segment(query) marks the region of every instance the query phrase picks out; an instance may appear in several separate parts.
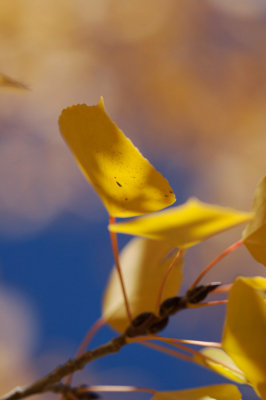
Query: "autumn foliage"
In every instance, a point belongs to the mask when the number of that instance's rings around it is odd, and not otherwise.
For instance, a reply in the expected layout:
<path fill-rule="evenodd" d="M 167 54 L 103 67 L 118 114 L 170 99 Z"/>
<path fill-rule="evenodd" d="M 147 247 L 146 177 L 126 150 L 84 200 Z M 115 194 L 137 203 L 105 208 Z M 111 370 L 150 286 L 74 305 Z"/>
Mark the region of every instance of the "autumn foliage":
<path fill-rule="evenodd" d="M 67 1 L 3 0 L 0 9 L 1 54 L 0 81 L 0 221 L 0 247 L 0 308 L 1 313 L 0 346 L 0 400 L 18 400 L 48 393 L 63 400 L 88 400 L 108 396 L 103 392 L 114 392 L 111 398 L 139 398 L 141 391 L 152 400 L 203 400 L 266 399 L 266 236 L 265 115 L 266 99 L 265 64 L 266 1 L 242 0 L 206 0 L 202 1 L 172 0 L 85 0 Z M 22 302 L 9 294 L 9 280 L 21 289 L 26 281 L 31 292 L 32 271 L 20 251 L 16 252 L 26 237 L 38 238 L 47 230 L 46 242 L 33 248 L 37 241 L 28 241 L 29 260 L 40 279 L 42 305 L 49 300 L 53 310 L 47 311 L 65 337 L 55 338 L 64 346 L 73 331 L 77 335 L 75 344 L 63 354 L 52 354 L 52 361 L 34 360 L 26 342 L 35 342 L 29 333 L 32 327 Z M 41 269 L 42 256 L 51 237 L 53 247 Z M 63 221 L 59 234 L 48 236 L 58 220 Z M 45 330 L 54 338 L 53 326 L 44 321 Z M 171 388 L 164 381 L 161 370 L 173 384 Z M 14 249 L 13 265 L 9 260 L 10 248 Z M 75 347 L 84 333 L 84 338 L 75 354 Z M 136 351 L 134 362 L 126 355 Z M 72 229 L 72 220 L 83 232 Z M 151 378 L 151 387 L 140 387 Z M 145 365 L 138 360 L 148 354 Z M 62 228 L 64 232 L 62 241 L 57 242 Z M 68 284 L 60 292 L 63 279 Z M 136 365 L 141 369 L 131 375 Z M 101 364 L 93 361 L 105 357 Z M 107 363 L 113 356 L 114 366 Z M 73 281 L 67 279 L 67 269 Z M 80 377 L 72 375 L 81 370 Z"/>
<path fill-rule="evenodd" d="M 155 335 L 167 325 L 169 316 L 180 310 L 199 305 L 211 292 L 215 293 L 220 284 L 207 287 L 199 286 L 199 281 L 209 268 L 193 283 L 183 298 L 177 296 L 182 279 L 185 254 L 188 248 L 239 224 L 248 223 L 239 242 L 231 247 L 229 253 L 243 243 L 254 257 L 258 261 L 266 266 L 265 234 L 266 220 L 266 176 L 261 180 L 257 187 L 252 212 L 244 212 L 205 204 L 196 199 L 190 199 L 183 205 L 159 211 L 172 204 L 175 200 L 173 192 L 166 180 L 139 152 L 131 142 L 107 115 L 101 99 L 97 106 L 77 105 L 64 110 L 59 119 L 60 130 L 76 159 L 82 171 L 98 193 L 111 217 L 109 227 L 116 263 L 106 290 L 103 303 L 103 319 L 116 330 L 125 334 L 129 343 L 134 340 L 149 341 L 159 341 L 177 346 L 177 348 L 188 352 L 191 360 L 212 369 L 234 381 L 251 385 L 262 399 L 266 399 L 266 315 L 265 300 L 266 280 L 262 277 L 247 278 L 239 276 L 229 288 L 227 311 L 221 343 L 206 343 L 206 348 L 199 352 L 191 350 L 188 346 L 189 341 L 180 344 L 177 338 L 166 338 Z M 223 385 L 178 392 L 156 393 L 154 399 L 201 399 L 206 396 L 217 399 L 240 399 L 240 394 L 235 386 L 229 385 Z M 141 239 L 132 239 L 123 250 L 119 261 L 115 233 L 125 233 L 141 237 Z M 116 223 L 115 217 L 134 217 L 142 214 L 147 215 Z M 174 254 L 170 252 L 173 248 L 177 248 Z"/>

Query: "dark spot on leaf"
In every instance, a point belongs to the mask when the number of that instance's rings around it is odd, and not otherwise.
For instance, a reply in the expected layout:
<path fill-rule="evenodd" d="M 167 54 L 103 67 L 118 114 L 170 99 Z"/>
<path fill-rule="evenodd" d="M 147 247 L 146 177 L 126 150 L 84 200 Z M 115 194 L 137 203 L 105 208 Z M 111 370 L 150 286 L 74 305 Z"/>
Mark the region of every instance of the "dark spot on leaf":
<path fill-rule="evenodd" d="M 114 179 L 116 179 L 116 176 L 114 176 Z"/>
<path fill-rule="evenodd" d="M 171 190 L 170 189 L 169 193 L 173 194 L 173 191 Z"/>
<path fill-rule="evenodd" d="M 123 187 L 122 186 L 117 180 L 116 183 L 119 187 Z"/>
<path fill-rule="evenodd" d="M 127 198 L 123 199 L 126 201 L 129 199 Z"/>
<path fill-rule="evenodd" d="M 165 194 L 164 197 L 169 197 L 168 194 Z"/>

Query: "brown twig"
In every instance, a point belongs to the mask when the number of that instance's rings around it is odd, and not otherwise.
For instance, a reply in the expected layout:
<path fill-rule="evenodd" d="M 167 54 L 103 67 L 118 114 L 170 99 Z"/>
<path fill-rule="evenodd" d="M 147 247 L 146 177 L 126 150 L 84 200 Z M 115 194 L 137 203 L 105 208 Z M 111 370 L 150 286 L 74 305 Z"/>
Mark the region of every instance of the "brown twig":
<path fill-rule="evenodd" d="M 202 286 L 195 294 L 201 298 L 193 297 L 193 289 L 189 296 L 185 295 L 182 302 L 182 298 L 169 298 L 168 300 L 178 299 L 178 307 L 173 311 L 171 307 L 164 307 L 164 311 L 162 315 L 158 317 L 154 314 L 149 312 L 139 314 L 132 322 L 130 326 L 126 329 L 125 333 L 113 339 L 109 342 L 90 351 L 86 352 L 79 357 L 68 361 L 54 370 L 43 378 L 26 387 L 18 387 L 5 395 L 0 400 L 19 400 L 30 396 L 47 392 L 56 392 L 61 393 L 60 390 L 68 390 L 71 398 L 74 398 L 75 393 L 71 392 L 69 385 L 57 385 L 63 378 L 79 370 L 83 369 L 86 364 L 96 359 L 119 351 L 122 347 L 130 342 L 128 339 L 142 335 L 153 334 L 162 330 L 167 324 L 169 316 L 185 308 L 190 308 L 198 304 L 190 304 L 191 298 L 200 302 L 209 291 L 208 286 Z M 179 353 L 175 350 L 165 348 L 154 343 L 144 343 L 144 339 L 142 343 L 157 350 L 165 352 L 179 357 L 191 362 L 193 357 Z M 211 302 L 207 305 L 216 304 L 220 304 L 224 302 L 222 299 L 218 301 Z M 183 345 L 175 343 L 174 346 L 185 349 Z M 189 349 L 190 353 L 196 351 Z M 166 300 L 161 305 L 165 305 Z"/>
<path fill-rule="evenodd" d="M 58 367 L 46 376 L 43 378 L 26 387 L 20 387 L 16 388 L 4 396 L 0 400 L 17 400 L 37 394 L 43 393 L 48 391 L 52 391 L 51 388 L 56 384 L 61 381 L 61 379 L 70 374 L 76 371 L 80 370 L 88 363 L 98 358 L 114 353 L 118 352 L 126 343 L 125 335 L 120 335 L 109 342 L 91 351 L 88 351 L 78 358 L 73 360 L 69 360 L 64 364 Z"/>

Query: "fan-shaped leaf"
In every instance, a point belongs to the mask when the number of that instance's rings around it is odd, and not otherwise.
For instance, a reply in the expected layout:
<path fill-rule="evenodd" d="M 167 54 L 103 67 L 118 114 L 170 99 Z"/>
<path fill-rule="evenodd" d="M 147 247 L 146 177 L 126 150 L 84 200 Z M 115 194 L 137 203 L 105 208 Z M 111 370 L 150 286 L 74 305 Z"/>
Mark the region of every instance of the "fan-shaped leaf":
<path fill-rule="evenodd" d="M 127 217 L 139 215 L 159 210 L 170 205 L 175 201 L 175 197 L 167 181 L 141 154 L 138 150 L 109 117 L 106 113 L 102 98 L 97 106 L 76 105 L 63 110 L 59 119 L 61 133 L 72 151 L 81 169 L 101 198 L 110 215 L 116 217 Z"/>
<path fill-rule="evenodd" d="M 232 209 L 219 207 L 203 203 L 195 199 L 190 199 L 183 205 L 150 215 L 115 224 L 108 225 L 111 231 L 147 237 L 152 239 L 168 241 L 181 248 L 189 247 L 216 234 L 240 224 L 248 221 L 252 215 L 251 213 L 240 212 Z"/>
<path fill-rule="evenodd" d="M 245 229 L 243 233 L 243 237 L 244 243 L 247 248 L 253 257 L 259 262 L 266 266 L 266 175 L 259 183 L 256 190 L 253 206 L 254 217 L 249 223 Z"/>
<path fill-rule="evenodd" d="M 120 259 L 122 272 L 133 318 L 143 312 L 155 312 L 157 303 L 158 293 L 163 278 L 174 256 L 169 253 L 172 249 L 171 245 L 146 239 L 133 238 L 125 247 L 121 253 Z M 114 267 L 111 274 L 110 279 L 105 292 L 103 304 L 103 317 L 113 328 L 119 331 L 124 331 L 129 324 L 121 288 L 116 269 Z M 172 297 L 176 295 L 180 286 L 182 278 L 182 260 L 179 260 L 167 280 L 162 295 L 162 301 L 169 297 Z"/>
<path fill-rule="evenodd" d="M 228 384 L 222 384 L 220 385 L 216 385 L 186 390 L 179 391 L 163 392 L 157 392 L 152 398 L 152 400 L 239 400 L 242 398 L 240 393 L 236 386 Z"/>

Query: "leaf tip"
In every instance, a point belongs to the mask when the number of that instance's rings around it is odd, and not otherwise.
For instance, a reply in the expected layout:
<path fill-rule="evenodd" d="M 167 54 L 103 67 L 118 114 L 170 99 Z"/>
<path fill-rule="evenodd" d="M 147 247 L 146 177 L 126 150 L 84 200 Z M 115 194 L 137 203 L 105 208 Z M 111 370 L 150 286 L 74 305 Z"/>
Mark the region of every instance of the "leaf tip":
<path fill-rule="evenodd" d="M 104 110 L 105 109 L 104 106 L 104 101 L 103 96 L 100 96 L 100 99 L 98 105 L 100 108 Z"/>

